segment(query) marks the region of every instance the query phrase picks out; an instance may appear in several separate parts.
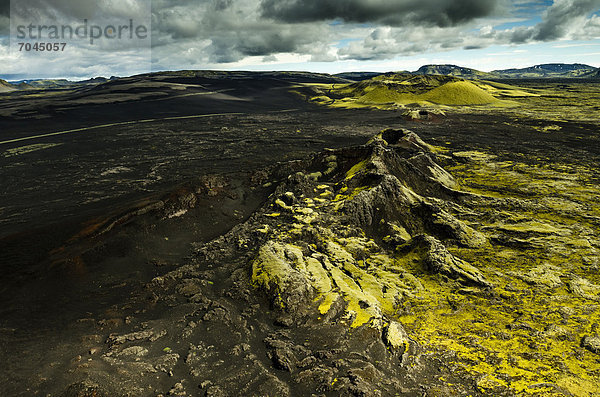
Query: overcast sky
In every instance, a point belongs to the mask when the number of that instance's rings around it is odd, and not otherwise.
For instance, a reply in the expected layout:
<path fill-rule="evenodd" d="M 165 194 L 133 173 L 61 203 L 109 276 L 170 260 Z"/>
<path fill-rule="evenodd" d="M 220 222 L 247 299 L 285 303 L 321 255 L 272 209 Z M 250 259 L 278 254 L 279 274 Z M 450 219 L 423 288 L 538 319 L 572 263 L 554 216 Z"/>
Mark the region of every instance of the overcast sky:
<path fill-rule="evenodd" d="M 57 77 L 76 78 L 130 74 L 161 70 L 200 69 L 286 70 L 304 70 L 324 72 L 414 70 L 425 63 L 452 63 L 485 71 L 553 62 L 582 63 L 600 67 L 600 0 L 271 0 L 153 0 L 150 7 L 149 0 L 13 0 L 13 26 L 16 4 L 22 4 L 35 22 L 46 26 L 53 21 L 75 23 L 86 19 L 103 27 L 131 19 L 137 24 L 148 24 L 152 34 L 145 42 L 99 40 L 93 46 L 84 41 L 68 41 L 67 51 L 59 54 L 26 54 L 15 50 L 14 27 L 11 31 L 10 1 L 0 0 L 0 78 L 8 79 Z M 9 46 L 11 32 L 13 45 Z"/>

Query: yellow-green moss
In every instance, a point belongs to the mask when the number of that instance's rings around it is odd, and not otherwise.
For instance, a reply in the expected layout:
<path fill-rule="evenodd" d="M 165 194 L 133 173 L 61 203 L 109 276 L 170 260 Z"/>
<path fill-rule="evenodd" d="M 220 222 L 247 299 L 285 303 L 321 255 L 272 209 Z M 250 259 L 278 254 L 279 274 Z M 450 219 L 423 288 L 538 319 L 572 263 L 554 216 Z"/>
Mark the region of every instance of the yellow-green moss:
<path fill-rule="evenodd" d="M 600 363 L 597 355 L 580 347 L 581 338 L 594 332 L 600 321 L 600 274 L 592 269 L 600 263 L 600 247 L 596 241 L 600 231 L 594 217 L 600 216 L 600 188 L 594 182 L 595 170 L 586 167 L 549 164 L 535 166 L 499 158 L 494 154 L 482 152 L 453 153 L 461 162 L 449 168 L 462 190 L 478 193 L 458 203 L 456 217 L 460 219 L 468 233 L 479 233 L 489 242 L 447 248 L 450 252 L 478 269 L 494 286 L 493 291 L 485 292 L 427 273 L 423 265 L 423 252 L 399 247 L 396 253 L 390 253 L 365 236 L 338 237 L 322 217 L 369 187 L 348 188 L 354 177 L 368 167 L 367 160 L 354 165 L 336 187 L 337 195 L 318 197 L 322 190 L 331 191 L 332 187 L 321 185 L 311 200 L 305 200 L 286 209 L 298 218 L 298 223 L 279 225 L 276 236 L 282 247 L 292 246 L 283 264 L 268 255 L 254 263 L 252 279 L 258 285 L 276 285 L 292 272 L 300 273 L 315 292 L 315 312 L 321 315 L 328 314 L 335 302 L 343 303 L 352 327 L 369 326 L 382 328 L 383 321 L 402 323 L 409 336 L 427 350 L 453 356 L 449 364 L 477 379 L 477 387 L 486 395 L 502 394 L 507 388 L 518 395 L 546 396 L 560 395 L 563 389 L 576 396 L 593 396 L 592 390 L 600 390 Z M 412 238 L 404 228 L 391 222 L 390 230 L 407 241 Z M 308 235 L 315 238 L 309 245 L 294 246 L 296 239 Z M 311 217 L 312 221 L 306 224 L 304 217 Z M 513 241 L 502 246 L 498 241 Z M 303 259 L 293 261 L 289 256 Z"/>
<path fill-rule="evenodd" d="M 368 163 L 366 160 L 365 160 L 358 163 L 351 168 L 346 174 L 346 180 L 349 180 L 353 178 L 356 174 L 365 169 Z"/>
<path fill-rule="evenodd" d="M 418 300 L 410 299 L 413 311 L 400 317 L 410 335 L 432 350 L 444 349 L 456 352 L 456 365 L 479 378 L 478 387 L 491 395 L 498 388 L 506 387 L 521 395 L 565 395 L 549 385 L 555 385 L 577 396 L 590 396 L 600 389 L 600 363 L 597 355 L 581 348 L 579 344 L 582 337 L 593 332 L 593 324 L 600 324 L 600 312 L 591 308 L 598 304 L 597 273 L 581 266 L 583 256 L 590 261 L 598 260 L 599 252 L 589 240 L 599 234 L 598 225 L 588 222 L 587 217 L 598 210 L 596 199 L 600 193 L 600 188 L 584 184 L 591 171 L 579 166 L 566 167 L 553 164 L 534 166 L 498 160 L 488 153 L 460 153 L 457 157 L 466 158 L 469 163 L 452 167 L 452 172 L 463 188 L 484 196 L 524 200 L 527 205 L 511 206 L 509 201 L 502 207 L 488 208 L 484 200 L 477 210 L 481 212 L 477 220 L 488 234 L 501 234 L 519 239 L 530 246 L 527 250 L 495 245 L 482 248 L 452 248 L 452 252 L 481 269 L 495 286 L 495 301 L 465 291 L 461 294 L 445 285 L 424 277 L 419 277 L 425 288 Z M 534 210 L 536 203 L 543 203 Z"/>

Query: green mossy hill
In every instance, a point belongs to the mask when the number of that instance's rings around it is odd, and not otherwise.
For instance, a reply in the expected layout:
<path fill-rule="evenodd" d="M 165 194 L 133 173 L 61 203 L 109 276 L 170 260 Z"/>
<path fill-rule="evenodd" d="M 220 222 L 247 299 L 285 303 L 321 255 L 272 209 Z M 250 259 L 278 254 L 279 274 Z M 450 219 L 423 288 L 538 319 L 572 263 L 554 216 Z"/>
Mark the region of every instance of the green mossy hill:
<path fill-rule="evenodd" d="M 4 80 L 0 79 L 0 93 L 9 92 L 16 90 L 16 87 Z"/>
<path fill-rule="evenodd" d="M 596 69 L 598 70 L 593 71 L 588 74 L 585 75 L 586 78 L 599 79 L 600 79 L 600 69 Z"/>
<path fill-rule="evenodd" d="M 352 84 L 336 85 L 326 90 L 313 87 L 312 91 L 308 96 L 314 102 L 336 107 L 364 107 L 373 106 L 377 107 L 394 106 L 466 106 L 499 105 L 503 102 L 494 96 L 499 91 L 490 85 L 482 82 L 468 81 L 456 77 L 436 75 L 415 75 L 400 73 L 393 73 L 379 76 Z"/>
<path fill-rule="evenodd" d="M 491 104 L 498 101 L 495 97 L 482 89 L 471 83 L 466 81 L 456 82 L 448 83 L 443 86 L 437 88 L 424 95 L 424 99 L 435 104 L 452 105 L 482 105 Z"/>

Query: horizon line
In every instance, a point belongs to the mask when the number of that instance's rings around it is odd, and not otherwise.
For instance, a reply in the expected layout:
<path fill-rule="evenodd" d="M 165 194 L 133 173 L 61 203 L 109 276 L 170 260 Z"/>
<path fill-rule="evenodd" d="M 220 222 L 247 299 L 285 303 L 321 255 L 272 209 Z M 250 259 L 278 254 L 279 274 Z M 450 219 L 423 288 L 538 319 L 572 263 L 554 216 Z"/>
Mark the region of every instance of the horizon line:
<path fill-rule="evenodd" d="M 509 70 L 518 70 L 532 68 L 537 66 L 552 65 L 578 65 L 589 66 L 596 69 L 600 69 L 600 67 L 580 62 L 569 63 L 559 62 L 546 62 L 548 63 L 539 64 L 523 67 L 513 67 L 488 71 L 481 70 L 455 64 L 445 63 L 436 64 L 434 63 L 421 65 L 419 68 L 413 71 L 405 70 L 389 70 L 384 72 L 380 72 L 371 70 L 348 70 L 343 72 L 333 73 L 304 70 L 274 69 L 270 70 L 234 69 L 216 69 L 211 68 L 201 69 L 167 69 L 133 74 L 131 75 L 111 75 L 110 77 L 102 76 L 74 77 L 40 77 L 16 79 L 11 79 L 11 75 L 0 75 L 0 79 L 10 83 L 21 83 L 27 81 L 54 80 L 64 80 L 75 83 L 90 80 L 102 78 L 102 79 L 123 78 L 171 72 L 197 71 L 224 72 L 272 73 L 277 72 L 302 73 L 307 73 L 334 76 L 347 73 L 376 73 L 380 74 L 408 72 L 413 73 L 426 66 L 450 66 L 462 68 L 484 73 L 491 73 Z"/>

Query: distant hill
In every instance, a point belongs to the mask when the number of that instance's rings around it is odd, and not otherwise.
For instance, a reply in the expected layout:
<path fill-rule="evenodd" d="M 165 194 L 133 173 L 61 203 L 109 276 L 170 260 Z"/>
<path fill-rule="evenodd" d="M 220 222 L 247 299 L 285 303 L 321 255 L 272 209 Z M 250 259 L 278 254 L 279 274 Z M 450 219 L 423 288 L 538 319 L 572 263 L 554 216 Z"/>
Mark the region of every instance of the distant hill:
<path fill-rule="evenodd" d="M 459 77 L 465 79 L 482 79 L 491 78 L 495 77 L 492 74 L 469 68 L 462 67 L 454 65 L 444 64 L 446 65 L 425 65 L 421 67 L 416 71 L 412 74 L 421 75 L 441 75 Z"/>
<path fill-rule="evenodd" d="M 599 69 L 589 65 L 581 64 L 571 64 L 554 63 L 550 64 L 543 64 L 530 67 L 517 69 L 518 68 L 499 70 L 495 70 L 491 72 L 483 72 L 478 70 L 452 65 L 425 65 L 411 74 L 420 75 L 441 75 L 459 77 L 465 79 L 518 79 L 541 78 L 598 78 Z"/>
<path fill-rule="evenodd" d="M 597 69 L 593 71 L 592 71 L 582 77 L 596 79 L 600 79 L 600 69 Z"/>
<path fill-rule="evenodd" d="M 339 77 L 340 78 L 355 81 L 361 81 L 370 79 L 374 77 L 381 75 L 385 73 L 377 72 L 345 72 L 343 73 L 339 73 L 334 75 L 335 77 Z"/>
<path fill-rule="evenodd" d="M 197 70 L 181 70 L 179 71 L 165 71 L 149 73 L 131 77 L 114 79 L 116 84 L 131 78 L 149 78 L 173 82 L 189 82 L 191 78 L 200 81 L 217 81 L 222 79 L 240 81 L 248 80 L 257 82 L 270 80 L 274 83 L 347 83 L 347 80 L 330 74 L 299 71 L 266 71 L 262 72 L 242 71 Z"/>
<path fill-rule="evenodd" d="M 7 82 L 7 81 L 0 79 L 0 93 L 15 91 L 17 88 L 10 83 Z"/>
<path fill-rule="evenodd" d="M 420 75 L 414 76 L 402 74 L 390 74 L 376 77 L 355 87 L 364 92 L 357 101 L 367 103 L 380 103 L 393 102 L 402 104 L 421 103 L 426 102 L 443 105 L 480 105 L 493 103 L 497 100 L 491 95 L 475 85 L 462 79 L 451 76 L 436 76 Z"/>
<path fill-rule="evenodd" d="M 497 70 L 490 72 L 500 78 L 515 79 L 538 78 L 580 78 L 585 77 L 598 71 L 598 69 L 592 66 L 583 64 L 572 64 L 553 63 L 549 64 L 543 64 L 525 68 L 516 69 Z"/>
<path fill-rule="evenodd" d="M 12 86 L 16 89 L 24 90 L 27 89 L 47 89 L 68 88 L 77 86 L 97 84 L 103 83 L 110 80 L 103 77 L 97 77 L 91 79 L 79 81 L 73 81 L 65 79 L 43 79 L 21 80 L 12 83 Z"/>
<path fill-rule="evenodd" d="M 501 90 L 477 81 L 471 81 L 452 76 L 434 75 L 416 75 L 409 73 L 386 73 L 369 79 L 325 89 L 313 88 L 311 100 L 313 102 L 335 107 L 353 108 L 374 106 L 382 108 L 413 107 L 439 105 L 452 106 L 499 105 L 503 102 L 490 93 L 500 93 Z M 503 91 L 511 91 L 507 85 Z"/>
<path fill-rule="evenodd" d="M 12 84 L 16 89 L 21 90 L 33 89 L 33 87 L 27 83 L 25 82 L 13 82 Z"/>
<path fill-rule="evenodd" d="M 38 80 L 23 80 L 18 82 L 19 84 L 23 84 L 23 88 L 33 88 L 37 89 L 42 88 L 58 88 L 68 86 L 72 84 L 71 82 L 65 79 L 42 79 Z"/>

